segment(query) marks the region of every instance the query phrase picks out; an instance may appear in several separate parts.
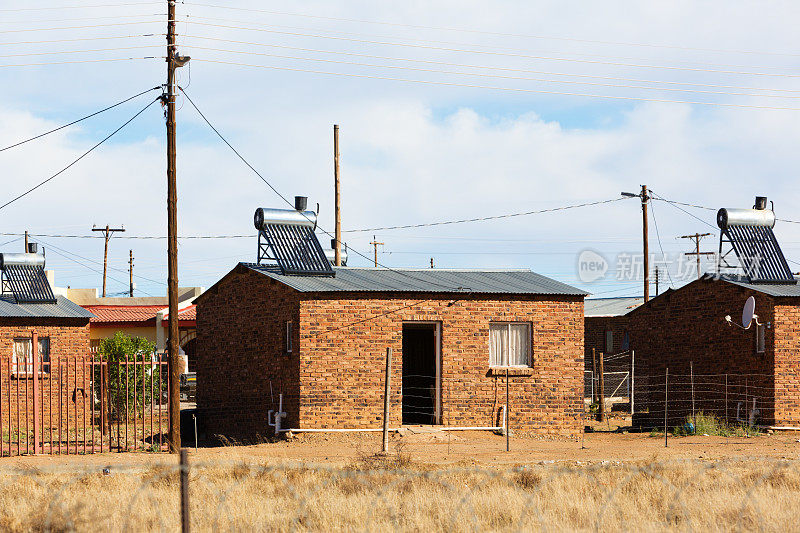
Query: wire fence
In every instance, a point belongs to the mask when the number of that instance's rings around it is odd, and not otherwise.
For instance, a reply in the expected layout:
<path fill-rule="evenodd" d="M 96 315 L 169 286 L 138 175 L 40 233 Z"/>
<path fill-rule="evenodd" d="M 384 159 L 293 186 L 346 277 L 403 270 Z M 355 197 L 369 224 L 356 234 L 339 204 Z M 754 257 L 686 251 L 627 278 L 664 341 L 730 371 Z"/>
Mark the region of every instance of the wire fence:
<path fill-rule="evenodd" d="M 707 461 L 688 460 L 630 463 L 604 461 L 590 466 L 547 462 L 507 468 L 463 467 L 436 468 L 396 456 L 372 456 L 341 466 L 287 463 L 265 464 L 228 460 L 120 464 L 115 466 L 42 467 L 35 469 L 0 467 L 0 527 L 7 530 L 210 531 L 248 530 L 293 531 L 370 530 L 449 531 L 499 530 L 503 531 L 554 530 L 670 530 L 675 529 L 708 530 L 733 529 L 783 531 L 794 521 L 800 489 L 800 462 L 793 460 L 764 459 Z"/>

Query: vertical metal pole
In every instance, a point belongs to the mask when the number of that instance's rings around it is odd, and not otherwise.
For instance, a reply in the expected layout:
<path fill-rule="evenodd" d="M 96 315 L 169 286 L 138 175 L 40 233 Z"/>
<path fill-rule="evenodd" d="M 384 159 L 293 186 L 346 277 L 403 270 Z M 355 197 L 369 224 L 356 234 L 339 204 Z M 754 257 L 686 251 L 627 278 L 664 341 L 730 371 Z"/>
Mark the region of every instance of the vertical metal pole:
<path fill-rule="evenodd" d="M 509 452 L 510 450 L 510 396 L 509 375 L 509 371 L 506 367 L 506 407 L 505 411 L 506 443 L 506 451 Z"/>
<path fill-rule="evenodd" d="M 390 408 L 391 378 L 392 347 L 386 348 L 385 371 L 384 409 L 383 416 L 383 432 L 382 451 L 384 454 L 388 453 L 389 447 L 389 440 L 388 431 Z"/>
<path fill-rule="evenodd" d="M 693 368 L 693 361 L 690 361 L 690 383 L 691 387 L 692 409 L 692 419 L 695 424 L 695 418 L 696 414 L 695 407 L 695 393 L 694 389 Z"/>
<path fill-rule="evenodd" d="M 189 473 L 188 452 L 185 450 L 180 450 L 180 478 L 181 500 L 181 529 L 182 533 L 189 533 L 190 529 L 189 500 Z"/>
<path fill-rule="evenodd" d="M 643 227 L 643 263 L 644 277 L 643 296 L 644 302 L 649 301 L 649 249 L 648 226 L 648 222 L 647 203 L 649 199 L 647 185 L 642 185 L 640 197 L 641 199 Z"/>
<path fill-rule="evenodd" d="M 728 409 L 728 375 L 726 372 L 725 377 L 725 416 L 726 422 L 727 424 L 729 420 Z"/>
<path fill-rule="evenodd" d="M 665 390 L 664 411 L 665 409 L 664 418 L 664 429 L 665 447 L 669 446 L 668 445 L 668 366 L 665 371 Z"/>
<path fill-rule="evenodd" d="M 594 385 L 595 384 L 597 368 L 597 363 L 596 350 L 593 346 L 592 351 L 592 394 L 593 392 L 592 398 L 592 402 L 595 402 L 597 399 L 597 397 Z"/>
<path fill-rule="evenodd" d="M 630 400 L 630 410 L 632 416 L 635 411 L 634 403 L 635 391 L 635 352 L 632 348 L 631 353 L 630 381 L 630 392 L 629 396 Z"/>
<path fill-rule="evenodd" d="M 83 390 L 82 420 L 83 438 L 83 452 L 85 456 L 87 449 L 87 443 L 86 432 L 87 428 L 86 423 L 86 405 L 87 401 L 86 392 L 86 368 L 87 370 L 86 359 L 83 355 L 81 358 L 82 381 L 81 385 Z M 77 390 L 76 392 L 76 400 L 77 398 Z"/>
<path fill-rule="evenodd" d="M 597 420 L 601 422 L 605 420 L 605 398 L 604 375 L 604 353 L 600 352 L 598 355 L 599 367 L 599 381 L 598 394 L 599 398 L 598 409 L 598 416 Z"/>
<path fill-rule="evenodd" d="M 335 231 L 334 262 L 335 266 L 341 266 L 341 200 L 340 177 L 340 164 L 339 141 L 339 126 L 334 124 L 334 163 L 335 185 Z"/>
<path fill-rule="evenodd" d="M 3 456 L 3 403 L 2 405 L 3 391 L 2 363 L 2 357 L 0 357 L 0 458 L 4 457 Z M 8 430 L 10 439 L 10 431 L 11 427 L 10 420 L 9 418 Z"/>
<path fill-rule="evenodd" d="M 168 299 L 169 357 L 168 361 L 170 378 L 169 385 L 170 404 L 169 443 L 171 453 L 179 453 L 181 446 L 180 423 L 180 401 L 179 392 L 180 370 L 178 362 L 179 342 L 178 319 L 178 268 L 177 245 L 177 194 L 176 171 L 176 104 L 175 57 L 177 50 L 175 31 L 176 23 L 176 0 L 168 0 L 167 43 L 167 202 L 168 224 Z"/>
<path fill-rule="evenodd" d="M 90 354 L 89 357 L 90 381 L 90 395 L 89 393 L 90 409 L 89 425 L 91 432 L 91 439 L 92 453 L 95 453 L 95 412 L 95 406 L 94 402 L 95 394 L 95 375 L 94 356 Z M 83 361 L 86 361 L 85 356 Z"/>
<path fill-rule="evenodd" d="M 38 336 L 35 330 L 32 334 L 32 345 L 31 349 L 32 365 L 33 393 L 33 418 L 34 454 L 41 454 L 40 414 L 39 409 L 40 405 L 39 390 L 39 372 L 38 349 Z"/>
<path fill-rule="evenodd" d="M 59 375 L 58 398 L 58 410 L 59 414 L 58 431 L 58 437 L 59 441 L 58 446 L 58 452 L 60 456 L 62 449 L 62 437 L 63 415 L 63 392 L 64 388 L 63 377 L 63 364 L 59 358 Z"/>

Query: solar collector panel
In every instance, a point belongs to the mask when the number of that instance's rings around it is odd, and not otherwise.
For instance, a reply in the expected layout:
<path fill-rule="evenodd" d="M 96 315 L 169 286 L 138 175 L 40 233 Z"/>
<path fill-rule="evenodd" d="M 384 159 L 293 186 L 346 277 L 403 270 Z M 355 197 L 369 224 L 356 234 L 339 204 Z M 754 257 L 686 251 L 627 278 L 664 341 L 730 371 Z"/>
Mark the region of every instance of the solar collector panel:
<path fill-rule="evenodd" d="M 311 226 L 292 224 L 281 224 L 271 223 L 264 226 L 276 261 L 284 274 L 333 276 L 334 272 Z"/>
<path fill-rule="evenodd" d="M 10 265 L 6 264 L 3 270 L 5 283 L 12 292 L 17 303 L 54 303 L 57 301 L 48 281 L 43 267 L 38 265 Z"/>
<path fill-rule="evenodd" d="M 796 283 L 796 282 L 771 227 L 767 226 L 730 225 L 724 230 L 747 276 L 751 282 L 770 283 Z"/>

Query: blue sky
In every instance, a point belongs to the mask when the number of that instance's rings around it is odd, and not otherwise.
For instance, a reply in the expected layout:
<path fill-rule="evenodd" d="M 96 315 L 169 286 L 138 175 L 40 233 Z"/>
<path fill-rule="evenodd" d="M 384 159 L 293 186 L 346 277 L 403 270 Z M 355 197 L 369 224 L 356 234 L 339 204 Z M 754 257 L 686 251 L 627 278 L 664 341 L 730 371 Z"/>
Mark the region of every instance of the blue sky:
<path fill-rule="evenodd" d="M 350 248 L 371 257 L 372 233 L 346 232 L 354 229 L 503 214 L 615 198 L 622 189 L 636 192 L 643 182 L 665 198 L 713 207 L 749 207 L 757 193 L 774 199 L 779 218 L 800 220 L 795 174 L 798 164 L 797 110 L 757 109 L 749 106 L 800 108 L 798 37 L 792 26 L 800 8 L 794 2 L 772 2 L 768 11 L 756 2 L 593 3 L 531 2 L 407 2 L 295 2 L 291 4 L 237 1 L 216 8 L 186 2 L 178 5 L 180 51 L 194 58 L 179 80 L 206 115 L 259 171 L 288 198 L 300 193 L 321 204 L 320 225 L 333 228 L 332 124 L 340 123 L 345 235 Z M 164 6 L 159 2 L 107 8 L 29 10 L 28 3 L 1 1 L 0 44 L 0 144 L 5 146 L 164 82 L 163 58 L 11 67 L 23 63 L 162 56 Z M 91 225 L 125 225 L 128 233 L 112 240 L 110 293 L 126 290 L 128 250 L 134 249 L 140 294 L 164 294 L 165 241 L 124 239 L 125 235 L 165 235 L 164 117 L 156 104 L 120 134 L 51 183 L 0 211 L 1 231 L 92 236 Z M 378 259 L 388 266 L 426 267 L 433 256 L 437 268 L 530 268 L 603 296 L 639 294 L 640 283 L 609 278 L 587 285 L 577 279 L 577 257 L 583 249 L 598 250 L 613 263 L 618 254 L 640 252 L 641 214 L 635 199 L 600 206 L 486 222 L 374 233 L 384 244 Z M 179 224 L 181 235 L 252 235 L 252 213 L 257 206 L 281 207 L 280 200 L 216 138 L 186 101 L 179 102 Z M 144 97 L 63 131 L 0 154 L 8 199 L 59 170 L 146 104 Z M 255 238 L 220 240 L 183 240 L 180 247 L 180 285 L 210 286 L 240 260 L 254 260 Z M 100 287 L 101 240 L 40 237 L 60 286 Z M 663 202 L 653 202 L 656 228 L 651 224 L 651 251 L 674 259 L 691 247 L 682 234 L 714 230 L 714 211 L 686 208 L 706 224 Z M 800 224 L 779 222 L 775 229 L 790 260 L 800 262 Z M 535 91 L 613 96 L 621 99 L 540 93 Z M 367 265 L 367 260 L 351 252 L 351 265 Z M 717 234 L 704 241 L 704 249 L 715 250 Z M 406 83 L 379 77 L 414 79 L 428 83 Z M 681 100 L 727 105 L 706 107 Z M 0 247 L 16 251 L 19 241 Z M 94 27 L 32 31 L 67 26 Z M 104 48 L 125 49 L 60 54 Z M 299 71 L 338 72 L 338 76 Z M 14 44 L 34 40 L 60 42 Z"/>

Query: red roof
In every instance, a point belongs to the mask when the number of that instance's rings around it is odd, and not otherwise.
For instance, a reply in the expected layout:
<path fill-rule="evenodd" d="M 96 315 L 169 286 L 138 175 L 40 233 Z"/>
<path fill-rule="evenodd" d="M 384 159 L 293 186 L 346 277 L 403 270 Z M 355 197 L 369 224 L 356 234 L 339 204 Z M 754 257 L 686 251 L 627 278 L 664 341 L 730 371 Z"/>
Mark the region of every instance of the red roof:
<path fill-rule="evenodd" d="M 150 320 L 154 320 L 157 312 L 165 308 L 163 305 L 153 306 L 132 306 L 110 305 L 86 305 L 85 308 L 94 314 L 96 318 L 92 318 L 90 322 L 96 324 L 142 323 Z"/>
<path fill-rule="evenodd" d="M 178 311 L 178 318 L 179 322 L 192 321 L 196 321 L 196 305 L 191 305 L 183 309 Z M 164 318 L 165 323 L 169 317 L 169 313 L 165 313 Z"/>

